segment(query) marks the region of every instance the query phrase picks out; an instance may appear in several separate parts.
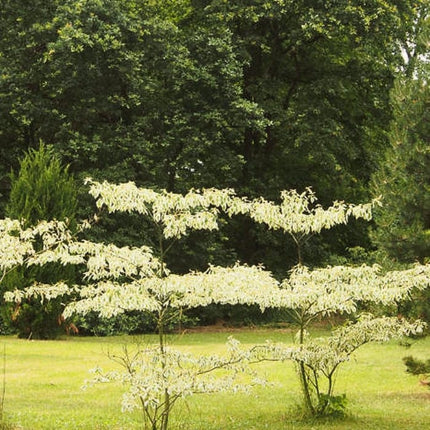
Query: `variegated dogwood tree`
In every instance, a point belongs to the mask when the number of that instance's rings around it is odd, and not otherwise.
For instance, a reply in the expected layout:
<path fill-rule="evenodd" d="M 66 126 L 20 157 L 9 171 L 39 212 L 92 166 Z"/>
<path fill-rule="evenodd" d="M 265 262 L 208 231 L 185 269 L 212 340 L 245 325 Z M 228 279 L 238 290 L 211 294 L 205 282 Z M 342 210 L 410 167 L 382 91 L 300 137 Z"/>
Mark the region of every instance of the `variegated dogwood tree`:
<path fill-rule="evenodd" d="M 114 380 L 120 380 L 129 386 L 123 400 L 123 410 L 142 408 L 146 422 L 152 430 L 167 430 L 170 413 L 177 400 L 194 393 L 205 393 L 246 388 L 247 384 L 236 382 L 238 374 L 251 373 L 246 380 L 250 383 L 257 381 L 246 363 L 251 360 L 250 354 L 242 351 L 234 340 L 228 342 L 228 354 L 224 357 L 215 355 L 195 357 L 173 349 L 166 343 L 166 326 L 184 310 L 213 303 L 228 304 L 258 304 L 263 311 L 267 307 L 276 305 L 278 286 L 274 278 L 261 267 L 237 265 L 229 268 L 211 266 L 204 272 L 193 272 L 183 275 L 172 273 L 166 263 L 166 255 L 176 241 L 192 230 L 213 230 L 218 228 L 217 219 L 219 210 L 225 210 L 231 215 L 245 209 L 242 201 L 236 198 L 231 190 L 215 190 L 191 191 L 184 195 L 138 188 L 132 183 L 119 185 L 91 182 L 90 193 L 96 198 L 98 208 L 106 208 L 110 212 L 137 212 L 153 225 L 158 234 L 158 247 L 118 247 L 114 245 L 68 239 L 47 249 L 33 258 L 40 264 L 48 260 L 79 264 L 85 267 L 85 284 L 71 286 L 64 283 L 49 285 L 38 284 L 24 290 L 18 290 L 7 294 L 7 300 L 18 302 L 29 296 L 47 300 L 60 296 L 71 296 L 64 312 L 65 319 L 74 314 L 85 314 L 95 312 L 104 317 L 111 317 L 126 311 L 142 311 L 152 315 L 156 321 L 159 341 L 157 347 L 139 348 L 133 352 L 129 349 L 112 358 L 122 365 L 123 371 L 104 373 L 98 370 L 90 383 Z"/>
<path fill-rule="evenodd" d="M 7 219 L 0 219 L 0 284 L 7 274 L 17 266 L 25 265 L 29 266 L 34 265 L 43 265 L 53 261 L 57 261 L 61 255 L 64 264 L 77 262 L 76 258 L 66 252 L 64 247 L 71 241 L 73 236 L 64 222 L 52 221 L 43 221 L 34 227 L 24 227 L 24 223 L 18 220 L 6 218 Z"/>
<path fill-rule="evenodd" d="M 373 202 L 365 205 L 354 205 L 337 202 L 327 209 L 317 206 L 314 193 L 310 189 L 301 194 L 294 191 L 283 191 L 280 204 L 237 197 L 232 190 L 215 190 L 191 191 L 184 195 L 139 188 L 132 183 L 117 185 L 106 183 L 90 182 L 90 191 L 100 208 L 105 207 L 108 211 L 137 212 L 151 222 L 158 232 L 158 248 L 140 247 L 117 247 L 111 244 L 76 241 L 69 237 L 53 239 L 51 246 L 45 246 L 45 252 L 32 256 L 32 264 L 42 264 L 46 260 L 85 265 L 85 284 L 72 287 L 61 283 L 52 286 L 38 285 L 8 294 L 7 300 L 20 301 L 27 295 L 39 296 L 42 301 L 61 295 L 71 295 L 75 299 L 65 307 L 65 317 L 76 313 L 83 314 L 94 311 L 107 318 L 129 310 L 139 310 L 152 314 L 157 323 L 159 342 L 156 347 L 139 349 L 133 352 L 129 350 L 114 358 L 125 371 L 106 373 L 97 370 L 92 382 L 122 380 L 129 388 L 123 399 L 123 409 L 141 408 L 147 422 L 153 430 L 168 428 L 170 412 L 178 399 L 196 393 L 238 389 L 235 376 L 249 369 L 248 363 L 264 360 L 292 360 L 296 363 L 303 389 L 305 406 L 310 413 L 316 415 L 330 412 L 334 399 L 334 380 L 337 369 L 360 346 L 370 341 L 380 341 L 422 330 L 421 322 L 410 323 L 396 318 L 375 318 L 368 314 L 356 317 L 353 322 L 337 329 L 330 338 L 311 340 L 307 333 L 307 326 L 318 317 L 341 313 L 355 315 L 360 302 L 388 304 L 404 299 L 413 288 L 423 288 L 429 284 L 429 266 L 417 266 L 408 271 L 384 273 L 377 267 L 333 267 L 311 270 L 303 265 L 300 251 L 302 242 L 312 235 L 341 223 L 346 223 L 351 217 L 370 219 Z M 204 272 L 193 272 L 183 275 L 172 274 L 166 264 L 166 255 L 175 241 L 193 230 L 213 230 L 218 228 L 217 220 L 220 210 L 229 215 L 245 214 L 273 229 L 280 229 L 293 237 L 297 244 L 299 264 L 284 281 L 279 282 L 261 267 L 236 265 L 229 268 L 211 266 Z M 211 304 L 258 304 L 262 310 L 268 307 L 283 307 L 291 310 L 299 327 L 296 346 L 268 343 L 244 352 L 233 339 L 229 344 L 229 354 L 225 357 L 213 356 L 195 357 L 173 350 L 166 342 L 165 329 L 168 322 L 184 309 Z M 214 374 L 220 369 L 229 370 L 220 377 Z M 14 264 L 23 262 L 16 257 Z"/>
<path fill-rule="evenodd" d="M 396 317 L 375 317 L 367 313 L 357 315 L 361 304 L 372 303 L 383 306 L 390 306 L 407 299 L 410 293 L 415 289 L 424 289 L 430 285 L 430 265 L 417 265 L 408 270 L 385 272 L 377 265 L 371 267 L 364 265 L 357 267 L 340 266 L 321 268 L 312 270 L 303 265 L 302 246 L 312 236 L 340 224 L 346 224 L 350 218 L 371 219 L 373 206 L 379 204 L 378 200 L 362 205 L 347 204 L 343 202 L 336 202 L 330 207 L 326 209 L 317 204 L 315 194 L 308 188 L 302 195 L 294 190 L 282 192 L 280 205 L 260 199 L 248 203 L 250 218 L 275 230 L 281 230 L 293 238 L 297 246 L 298 265 L 291 270 L 289 276 L 280 283 L 280 293 L 278 306 L 288 309 L 299 328 L 296 338 L 297 346 L 275 345 L 268 343 L 263 348 L 271 359 L 292 360 L 296 363 L 303 392 L 305 409 L 309 414 L 316 416 L 328 414 L 343 413 L 345 405 L 345 396 L 334 396 L 335 376 L 340 365 L 349 359 L 352 353 L 361 346 L 372 341 L 385 341 L 407 335 L 422 332 L 424 325 L 421 321 L 410 322 Z M 352 316 L 345 325 L 335 329 L 330 337 L 312 340 L 306 328 L 317 319 L 339 314 Z"/>

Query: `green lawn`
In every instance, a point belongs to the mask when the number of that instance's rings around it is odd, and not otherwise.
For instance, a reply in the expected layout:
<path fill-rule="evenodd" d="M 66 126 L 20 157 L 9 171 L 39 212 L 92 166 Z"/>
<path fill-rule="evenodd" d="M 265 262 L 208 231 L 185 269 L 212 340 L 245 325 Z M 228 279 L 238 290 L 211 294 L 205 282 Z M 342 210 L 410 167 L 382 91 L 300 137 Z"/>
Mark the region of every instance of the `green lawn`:
<path fill-rule="evenodd" d="M 291 363 L 265 363 L 258 367 L 276 385 L 255 390 L 251 395 L 231 394 L 192 397 L 175 409 L 171 429 L 192 430 L 256 430 L 269 429 L 273 430 L 300 429 L 387 430 L 391 429 L 420 430 L 429 428 L 430 418 L 430 390 L 420 385 L 416 378 L 405 373 L 401 357 L 411 354 L 423 358 L 430 356 L 430 338 L 414 342 L 408 349 L 395 342 L 382 345 L 376 344 L 364 346 L 341 370 L 337 382 L 337 393 L 346 393 L 349 400 L 349 417 L 339 421 L 319 421 L 313 422 L 301 420 L 295 407 L 300 400 L 300 390 Z M 121 387 L 112 385 L 100 385 L 83 391 L 81 387 L 89 375 L 88 370 L 96 366 L 107 368 L 114 367 L 107 356 L 108 352 L 118 351 L 127 342 L 134 342 L 132 337 L 94 338 L 67 338 L 57 341 L 27 341 L 9 337 L 0 337 L 2 343 L 6 349 L 6 360 L 5 371 L 6 391 L 4 411 L 8 421 L 25 430 L 84 429 L 126 430 L 141 429 L 139 413 L 127 414 L 120 411 Z M 197 353 L 221 352 L 230 333 L 194 333 L 174 337 L 172 342 L 185 350 Z M 248 330 L 233 333 L 243 343 L 252 344 L 262 342 L 267 339 L 291 341 L 291 334 L 276 330 Z M 149 336 L 141 336 L 140 341 L 151 342 L 156 338 Z"/>

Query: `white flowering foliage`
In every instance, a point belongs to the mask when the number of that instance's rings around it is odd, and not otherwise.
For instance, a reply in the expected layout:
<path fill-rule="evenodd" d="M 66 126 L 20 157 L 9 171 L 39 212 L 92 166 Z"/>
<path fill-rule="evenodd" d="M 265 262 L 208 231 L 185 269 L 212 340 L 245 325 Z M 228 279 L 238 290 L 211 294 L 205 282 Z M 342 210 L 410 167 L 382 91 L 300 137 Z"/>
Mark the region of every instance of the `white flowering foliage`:
<path fill-rule="evenodd" d="M 70 255 L 82 258 L 86 265 L 85 277 L 92 281 L 123 278 L 128 279 L 137 279 L 155 276 L 160 269 L 160 262 L 153 254 L 151 248 L 146 246 L 138 247 L 118 247 L 112 244 L 95 243 L 87 241 L 73 243 L 67 248 Z"/>
<path fill-rule="evenodd" d="M 212 230 L 217 228 L 217 217 L 219 209 L 231 216 L 242 213 L 248 215 L 257 222 L 266 224 L 273 229 L 280 229 L 288 233 L 303 235 L 317 233 L 324 229 L 329 229 L 338 224 L 346 224 L 351 217 L 370 220 L 372 216 L 372 209 L 380 200 L 375 200 L 370 203 L 357 205 L 337 201 L 330 207 L 326 209 L 316 203 L 317 199 L 314 192 L 308 187 L 301 195 L 296 190 L 282 191 L 279 205 L 261 198 L 253 200 L 237 197 L 233 190 L 229 189 L 220 190 L 214 189 L 192 190 L 185 195 L 172 193 L 166 191 L 158 192 L 151 189 L 137 187 L 133 182 L 117 185 L 106 182 L 101 183 L 88 179 L 87 182 L 91 184 L 90 193 L 96 199 L 98 208 L 106 207 L 109 212 L 136 212 L 149 217 L 164 226 L 164 238 L 181 237 L 190 230 L 196 230 L 205 229 Z"/>
<path fill-rule="evenodd" d="M 23 290 L 17 289 L 13 291 L 9 291 L 5 292 L 4 297 L 6 302 L 11 302 L 20 303 L 30 298 L 34 298 L 39 299 L 40 302 L 43 303 L 65 295 L 69 295 L 71 292 L 71 288 L 66 284 L 62 282 L 58 282 L 60 283 L 50 284 L 36 283 L 29 287 Z"/>
<path fill-rule="evenodd" d="M 313 339 L 307 338 L 304 343 L 292 346 L 279 343 L 268 343 L 260 347 L 260 355 L 264 354 L 263 350 L 266 349 L 267 357 L 280 361 L 291 360 L 304 363 L 309 368 L 328 377 L 334 372 L 339 364 L 349 360 L 352 353 L 361 346 L 370 342 L 386 342 L 392 339 L 398 339 L 410 335 L 418 335 L 422 333 L 426 323 L 420 321 L 409 322 L 401 318 L 395 317 L 377 317 L 366 313 L 361 315 L 355 323 L 348 323 L 333 330 L 331 336 Z"/>
<path fill-rule="evenodd" d="M 7 218 L 0 220 L 0 269 L 3 275 L 10 269 L 19 265 L 25 264 L 30 265 L 42 265 L 52 261 L 57 261 L 62 248 L 64 244 L 71 240 L 71 235 L 65 223 L 57 221 L 42 221 L 37 226 L 30 228 L 23 228 L 22 223 L 17 220 L 12 220 Z"/>
<path fill-rule="evenodd" d="M 18 221 L 9 219 L 0 220 L 0 233 L 1 237 L 0 256 L 0 268 L 2 272 L 12 267 L 22 263 L 27 256 L 34 254 L 34 250 L 31 241 L 22 239 L 22 234 L 21 225 Z"/>
<path fill-rule="evenodd" d="M 353 351 L 368 341 L 388 340 L 393 337 L 404 335 L 422 330 L 422 324 L 418 322 L 411 324 L 403 320 L 389 319 L 375 319 L 369 316 L 363 316 L 358 322 L 336 332 L 329 339 L 310 341 L 306 328 L 314 319 L 333 314 L 355 314 L 360 303 L 369 302 L 384 305 L 392 305 L 406 299 L 413 290 L 427 288 L 430 284 L 430 265 L 418 265 L 408 270 L 383 273 L 379 266 L 346 267 L 342 266 L 311 270 L 303 265 L 301 246 L 313 235 L 340 224 L 346 224 L 351 218 L 371 220 L 373 206 L 380 204 L 378 199 L 366 204 L 358 205 L 336 202 L 326 209 L 317 204 L 316 196 L 310 188 L 300 194 L 294 190 L 282 192 L 280 205 L 262 198 L 251 201 L 234 199 L 239 212 L 248 214 L 255 221 L 266 225 L 273 230 L 280 230 L 290 235 L 296 243 L 299 263 L 281 284 L 281 293 L 275 297 L 279 300 L 279 307 L 288 308 L 299 327 L 296 347 L 268 344 L 261 348 L 261 354 L 267 353 L 270 360 L 292 360 L 296 363 L 303 390 L 305 407 L 312 416 L 341 411 L 344 406 L 343 397 L 333 397 L 334 377 L 338 366 L 349 358 Z M 325 384 L 325 392 L 321 386 Z"/>
<path fill-rule="evenodd" d="M 197 357 L 185 352 L 166 347 L 162 355 L 157 347 L 148 347 L 135 349 L 125 348 L 121 355 L 112 356 L 113 360 L 119 363 L 124 371 L 104 372 L 100 369 L 93 369 L 94 377 L 87 382 L 87 386 L 99 383 L 119 381 L 127 387 L 127 391 L 123 394 L 122 407 L 123 411 L 130 411 L 143 406 L 146 418 L 151 424 L 152 428 L 162 428 L 166 418 L 165 401 L 167 392 L 170 409 L 176 401 L 190 396 L 194 394 L 243 391 L 247 392 L 252 385 L 266 383 L 257 377 L 247 364 L 253 357 L 248 351 L 240 349 L 240 343 L 236 340 L 231 338 L 227 344 L 227 352 L 226 356 L 216 355 L 205 355 Z"/>
<path fill-rule="evenodd" d="M 274 230 L 280 229 L 287 233 L 294 235 L 307 235 L 321 232 L 324 229 L 329 229 L 338 224 L 346 224 L 351 217 L 356 218 L 361 218 L 367 220 L 371 219 L 373 206 L 379 202 L 376 200 L 370 203 L 359 205 L 349 204 L 337 201 L 330 207 L 326 209 L 316 203 L 317 199 L 313 191 L 309 188 L 302 193 L 298 193 L 296 190 L 282 191 L 281 196 L 281 202 L 279 205 L 261 198 L 253 201 L 249 203 L 249 215 L 256 221 L 267 225 Z"/>
<path fill-rule="evenodd" d="M 122 284 L 114 281 L 104 281 L 80 288 L 80 300 L 70 304 L 65 311 L 65 317 L 75 313 L 85 314 L 94 310 L 104 317 L 110 317 L 126 311 L 136 310 L 154 312 L 160 312 L 164 309 L 188 309 L 208 305 L 212 303 L 225 304 L 258 304 L 262 310 L 268 307 L 277 307 L 279 303 L 279 290 L 277 282 L 269 273 L 260 267 L 237 265 L 231 268 L 211 267 L 205 272 L 194 272 L 184 275 L 170 274 L 162 278 L 156 276 L 152 277 L 146 277 Z"/>
<path fill-rule="evenodd" d="M 26 264 L 30 266 L 36 264 L 42 265 L 51 262 L 58 262 L 65 265 L 70 264 L 78 264 L 87 267 L 83 274 L 88 281 L 100 281 L 100 285 L 81 285 L 69 286 L 62 282 L 51 284 L 44 284 L 38 283 L 27 288 L 6 292 L 4 296 L 6 301 L 19 303 L 32 297 L 40 298 L 41 302 L 63 296 L 85 297 L 105 294 L 105 297 L 99 297 L 100 302 L 106 304 L 105 309 L 99 306 L 101 314 L 105 313 L 112 317 L 113 311 L 109 314 L 107 310 L 108 304 L 119 306 L 115 313 L 128 310 L 126 305 L 112 302 L 109 297 L 115 295 L 107 290 L 117 285 L 117 292 L 122 287 L 112 280 L 121 278 L 126 279 L 152 277 L 159 269 L 159 261 L 152 254 L 149 247 L 117 247 L 111 244 L 107 245 L 85 241 L 73 241 L 70 235 L 64 231 L 64 235 L 59 237 L 56 231 L 49 242 L 51 246 L 37 253 L 32 246 L 33 236 L 25 231 L 26 238 L 24 242 L 20 237 L 22 249 L 27 253 L 20 253 L 21 260 L 8 261 L 10 266 L 24 263 L 24 258 L 27 257 Z M 66 309 L 64 313 L 67 317 L 71 316 L 71 309 Z M 140 310 L 154 310 L 150 307 L 144 308 Z M 136 296 L 136 294 L 130 295 L 129 300 Z M 95 304 L 94 310 L 98 309 Z"/>
<path fill-rule="evenodd" d="M 96 199 L 98 208 L 106 207 L 109 212 L 136 212 L 148 217 L 156 223 L 163 227 L 163 234 L 166 239 L 182 237 L 191 230 L 214 230 L 218 228 L 217 220 L 218 212 L 217 208 L 226 209 L 234 194 L 232 190 L 223 190 L 211 189 L 200 191 L 190 191 L 186 195 L 171 193 L 164 191 L 158 192 L 145 188 L 138 188 L 133 182 L 117 185 L 106 182 L 101 183 L 87 179 L 91 185 L 90 192 Z"/>
<path fill-rule="evenodd" d="M 359 317 L 357 322 L 347 324 L 334 330 L 330 337 L 311 339 L 307 336 L 298 344 L 292 346 L 281 343 L 267 343 L 258 347 L 260 360 L 269 360 L 282 361 L 291 360 L 296 363 L 304 394 L 304 401 L 308 412 L 315 416 L 343 412 L 345 396 L 334 396 L 335 381 L 338 368 L 343 363 L 349 361 L 352 354 L 360 347 L 370 342 L 383 342 L 409 335 L 421 334 L 425 325 L 422 321 L 411 322 L 395 317 L 375 317 L 369 314 L 364 314 Z M 333 407 L 333 401 L 338 403 L 341 398 L 342 402 Z"/>
<path fill-rule="evenodd" d="M 403 319 L 391 318 L 375 318 L 370 315 L 364 315 L 357 322 L 338 329 L 329 338 L 311 340 L 306 330 L 307 326 L 317 318 L 333 314 L 356 314 L 359 304 L 368 303 L 392 305 L 407 299 L 414 289 L 424 289 L 430 285 L 430 265 L 417 265 L 410 269 L 401 271 L 393 271 L 384 273 L 378 265 L 354 267 L 338 266 L 312 270 L 302 265 L 298 265 L 291 271 L 290 276 L 281 283 L 281 305 L 292 310 L 291 314 L 299 327 L 297 337 L 298 345 L 294 348 L 278 345 L 272 345 L 267 349 L 271 359 L 284 360 L 289 359 L 297 363 L 304 394 L 305 406 L 312 415 L 322 415 L 333 412 L 330 408 L 333 399 L 334 379 L 339 365 L 348 360 L 351 354 L 362 345 L 371 341 L 387 341 L 391 338 L 420 333 L 424 326 L 420 321 L 410 323 Z"/>
<path fill-rule="evenodd" d="M 378 265 L 370 266 L 363 265 L 358 267 L 337 266 L 311 270 L 305 266 L 299 265 L 292 270 L 289 277 L 282 282 L 281 305 L 287 308 L 301 310 L 301 315 L 310 319 L 335 313 L 351 313 L 356 312 L 358 303 L 363 302 L 371 302 L 384 305 L 391 305 L 406 299 L 413 289 L 423 289 L 430 286 L 430 265 L 417 265 L 410 269 L 384 273 Z"/>

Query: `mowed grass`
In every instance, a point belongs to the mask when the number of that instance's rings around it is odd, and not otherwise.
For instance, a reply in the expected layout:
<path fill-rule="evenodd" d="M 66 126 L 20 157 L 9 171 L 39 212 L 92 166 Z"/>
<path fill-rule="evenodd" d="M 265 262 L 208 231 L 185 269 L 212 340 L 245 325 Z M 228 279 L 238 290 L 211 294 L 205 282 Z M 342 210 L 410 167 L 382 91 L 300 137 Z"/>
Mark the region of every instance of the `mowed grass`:
<path fill-rule="evenodd" d="M 393 429 L 420 430 L 430 428 L 430 389 L 419 384 L 417 378 L 406 374 L 401 358 L 410 354 L 420 358 L 430 358 L 430 339 L 421 339 L 412 343 L 408 349 L 396 342 L 366 345 L 341 369 L 336 383 L 337 393 L 346 393 L 348 400 L 348 416 L 341 420 L 307 420 L 301 417 L 297 407 L 300 402 L 300 389 L 292 363 L 262 363 L 257 368 L 275 385 L 256 389 L 250 394 L 196 395 L 177 405 L 172 417 L 171 429 L 190 430 L 263 430 L 310 429 L 360 430 L 367 429 L 389 430 Z M 73 429 L 126 430 L 142 429 L 140 412 L 121 413 L 122 386 L 105 384 L 82 390 L 85 379 L 90 377 L 89 369 L 99 366 L 105 369 L 116 368 L 108 357 L 108 353 L 118 353 L 125 344 L 133 344 L 136 339 L 132 337 L 89 338 L 66 338 L 56 341 L 29 341 L 1 336 L 0 353 L 5 346 L 6 356 L 5 371 L 6 392 L 4 404 L 5 418 L 19 429 L 32 430 L 69 430 Z M 223 353 L 229 333 L 192 333 L 172 337 L 171 343 L 188 352 L 201 353 Z M 259 330 L 234 331 L 233 336 L 245 344 L 258 344 L 269 338 L 275 341 L 291 342 L 292 334 L 281 330 Z M 155 336 L 139 336 L 139 343 L 155 342 Z"/>

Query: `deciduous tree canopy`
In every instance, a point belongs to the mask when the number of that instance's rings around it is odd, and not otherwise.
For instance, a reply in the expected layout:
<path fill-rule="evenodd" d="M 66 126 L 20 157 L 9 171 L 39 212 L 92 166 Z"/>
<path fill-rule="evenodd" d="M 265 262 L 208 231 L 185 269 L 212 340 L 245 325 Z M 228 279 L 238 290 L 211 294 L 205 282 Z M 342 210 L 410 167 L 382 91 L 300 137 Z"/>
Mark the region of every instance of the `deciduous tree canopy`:
<path fill-rule="evenodd" d="M 329 1 L 257 0 L 247 1 L 195 0 L 145 1 L 99 0 L 36 1 L 24 4 L 15 0 L 2 0 L 0 14 L 0 26 L 3 30 L 0 42 L 0 180 L 3 208 L 8 198 L 10 168 L 17 168 L 19 156 L 42 140 L 52 145 L 73 173 L 82 178 L 88 175 L 118 183 L 132 180 L 141 185 L 182 193 L 193 187 L 234 187 L 239 194 L 277 200 L 280 190 L 294 188 L 301 192 L 310 184 L 317 193 L 323 206 L 340 197 L 355 202 L 368 198 L 368 182 L 388 144 L 386 133 L 392 117 L 389 96 L 395 76 L 406 69 L 404 58 L 416 59 L 417 35 L 428 13 L 426 1 Z M 277 272 L 286 260 L 291 267 L 295 262 L 295 255 L 286 251 L 285 238 L 262 230 L 251 221 L 238 220 L 238 225 L 220 231 L 220 246 L 207 238 L 201 250 L 211 259 L 238 257 L 250 263 L 258 262 L 264 253 L 269 267 Z M 366 228 L 358 222 L 332 238 L 311 242 L 303 250 L 312 261 L 324 260 L 331 254 L 355 245 L 368 246 Z M 127 219 L 128 233 L 123 230 L 124 216 L 118 216 L 119 224 L 100 225 L 101 233 L 116 236 L 118 243 L 132 243 L 143 227 L 134 219 Z M 187 258 L 176 260 L 185 271 L 200 264 L 199 253 L 189 251 Z M 84 197 L 80 203 L 91 205 Z"/>

